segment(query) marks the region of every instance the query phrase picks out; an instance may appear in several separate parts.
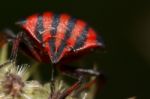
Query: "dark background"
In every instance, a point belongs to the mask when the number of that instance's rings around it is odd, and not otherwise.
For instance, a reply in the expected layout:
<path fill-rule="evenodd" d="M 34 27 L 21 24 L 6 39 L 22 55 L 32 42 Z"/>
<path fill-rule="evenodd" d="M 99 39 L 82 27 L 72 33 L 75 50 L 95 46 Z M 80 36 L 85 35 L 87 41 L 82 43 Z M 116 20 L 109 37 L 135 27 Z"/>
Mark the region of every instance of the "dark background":
<path fill-rule="evenodd" d="M 84 20 L 90 24 L 103 38 L 106 45 L 106 53 L 100 54 L 90 55 L 93 56 L 86 59 L 89 60 L 89 63 L 85 62 L 84 64 L 91 65 L 96 62 L 98 67 L 104 71 L 107 75 L 108 82 L 105 89 L 97 99 L 124 99 L 132 96 L 136 96 L 140 99 L 150 99 L 149 91 L 150 89 L 150 42 L 150 7 L 149 9 L 150 2 L 146 1 L 128 0 L 0 0 L 0 29 L 8 27 L 16 30 L 14 23 L 22 18 L 32 14 L 33 13 L 37 13 L 47 11 L 52 11 L 58 13 L 62 13 L 64 12 L 76 17 Z"/>

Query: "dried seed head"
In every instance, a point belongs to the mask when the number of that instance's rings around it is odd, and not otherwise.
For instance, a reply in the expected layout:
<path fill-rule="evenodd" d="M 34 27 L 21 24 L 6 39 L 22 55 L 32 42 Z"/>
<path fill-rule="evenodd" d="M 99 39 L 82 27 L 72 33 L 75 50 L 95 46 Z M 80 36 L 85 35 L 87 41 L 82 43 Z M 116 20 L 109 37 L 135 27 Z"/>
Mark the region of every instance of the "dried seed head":
<path fill-rule="evenodd" d="M 5 93 L 14 97 L 15 97 L 19 96 L 22 91 L 23 87 L 24 87 L 24 83 L 21 78 L 20 76 L 12 74 L 7 74 L 4 80 L 5 81 L 2 81 L 3 88 Z"/>

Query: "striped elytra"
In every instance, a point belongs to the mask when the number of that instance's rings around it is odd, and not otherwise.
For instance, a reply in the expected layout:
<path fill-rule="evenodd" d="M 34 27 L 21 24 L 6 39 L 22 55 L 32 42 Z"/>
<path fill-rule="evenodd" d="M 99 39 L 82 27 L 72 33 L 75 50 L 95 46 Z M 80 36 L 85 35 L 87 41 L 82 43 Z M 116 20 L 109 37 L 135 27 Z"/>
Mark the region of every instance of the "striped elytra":
<path fill-rule="evenodd" d="M 64 57 L 68 55 L 73 52 L 74 54 L 78 54 L 76 53 L 82 51 L 92 48 L 103 47 L 103 45 L 102 41 L 97 39 L 98 37 L 95 31 L 90 27 L 85 22 L 78 19 L 76 19 L 66 14 L 55 14 L 50 12 L 46 12 L 42 14 L 35 14 L 28 17 L 24 20 L 20 22 L 21 27 L 26 30 L 26 34 L 31 36 L 32 38 L 33 39 L 43 46 L 45 50 L 50 58 L 52 63 L 57 63 Z"/>

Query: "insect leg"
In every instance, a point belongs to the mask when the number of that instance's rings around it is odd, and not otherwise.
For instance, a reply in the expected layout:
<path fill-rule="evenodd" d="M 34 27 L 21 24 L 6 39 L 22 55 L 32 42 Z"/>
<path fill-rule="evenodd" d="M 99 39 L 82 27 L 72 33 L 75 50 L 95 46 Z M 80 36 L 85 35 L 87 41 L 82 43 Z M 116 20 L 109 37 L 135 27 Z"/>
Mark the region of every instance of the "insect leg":
<path fill-rule="evenodd" d="M 9 39 L 10 37 L 13 42 L 13 46 L 12 50 L 11 55 L 8 61 L 0 65 L 0 68 L 8 64 L 13 63 L 15 62 L 17 55 L 19 44 L 22 37 L 22 32 L 18 34 L 16 38 L 15 37 L 15 36 L 12 32 L 8 31 L 6 31 L 6 36 L 10 36 L 9 37 L 8 39 Z M 10 40 L 8 40 L 8 41 L 9 41 Z"/>
<path fill-rule="evenodd" d="M 50 97 L 52 98 L 55 91 L 55 85 L 54 74 L 55 68 L 53 64 L 51 67 L 51 81 L 50 79 L 51 86 L 50 87 L 51 93 Z"/>
<path fill-rule="evenodd" d="M 92 85 L 96 84 L 96 90 L 94 94 L 96 95 L 100 93 L 105 86 L 106 82 L 106 77 L 103 75 L 99 75 L 99 76 L 93 79 L 86 83 L 81 87 L 78 89 L 74 95 L 74 96 L 78 96 L 78 94 L 79 94 L 87 89 L 89 89 Z"/>
<path fill-rule="evenodd" d="M 6 43 L 8 42 L 12 42 L 16 39 L 16 37 L 14 33 L 9 29 L 6 29 L 2 31 L 4 33 L 2 34 L 6 34 L 1 36 L 5 36 L 2 38 L 5 39 Z M 0 68 L 9 64 L 13 62 L 11 59 L 11 57 L 9 60 L 2 64 L 0 64 Z M 13 43 L 13 44 L 14 44 L 15 43 Z"/>
<path fill-rule="evenodd" d="M 24 34 L 23 42 L 24 40 L 24 42 L 20 44 L 20 46 L 21 50 L 22 50 L 28 55 L 32 57 L 38 61 L 41 62 L 42 60 L 42 58 L 40 57 L 42 57 L 40 53 L 39 47 L 35 44 L 33 43 L 35 42 L 31 42 L 30 38 L 26 35 Z"/>
<path fill-rule="evenodd" d="M 8 59 L 12 62 L 15 62 L 17 57 L 17 54 L 20 42 L 22 38 L 23 34 L 23 32 L 20 32 L 17 36 L 15 40 L 13 42 L 13 46 L 10 58 Z"/>
<path fill-rule="evenodd" d="M 75 90 L 79 88 L 82 82 L 82 79 L 84 78 L 80 77 L 79 80 L 66 90 L 63 92 L 59 99 L 64 99 L 69 95 Z"/>
<path fill-rule="evenodd" d="M 90 88 L 93 84 L 98 83 L 99 83 L 98 86 L 98 88 L 99 92 L 102 88 L 103 90 L 103 88 L 106 83 L 106 78 L 104 74 L 104 73 L 101 72 L 93 69 L 89 69 L 75 68 L 71 66 L 67 65 L 62 65 L 58 66 L 58 68 L 61 72 L 65 73 L 63 74 L 71 77 L 77 79 L 80 77 L 83 77 L 82 81 L 86 80 L 87 79 L 92 77 L 92 76 L 96 77 L 96 78 L 89 82 L 85 84 L 84 85 L 82 88 L 79 88 L 78 93 L 79 93 L 86 89 Z"/>
<path fill-rule="evenodd" d="M 77 68 L 73 67 L 73 66 L 61 64 L 62 65 L 58 65 L 56 66 L 58 69 L 59 70 L 63 73 L 68 76 L 71 76 L 73 78 L 78 78 L 80 76 L 87 76 L 85 77 L 97 76 L 95 77 L 102 76 L 103 75 L 104 77 L 104 73 L 101 72 L 93 69 L 89 69 Z"/>

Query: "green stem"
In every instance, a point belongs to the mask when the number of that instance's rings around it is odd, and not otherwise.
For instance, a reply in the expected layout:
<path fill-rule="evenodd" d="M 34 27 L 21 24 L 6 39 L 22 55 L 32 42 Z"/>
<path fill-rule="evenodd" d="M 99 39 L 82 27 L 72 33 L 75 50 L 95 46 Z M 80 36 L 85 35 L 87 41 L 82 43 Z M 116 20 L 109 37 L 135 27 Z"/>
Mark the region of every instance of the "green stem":
<path fill-rule="evenodd" d="M 8 45 L 6 43 L 1 50 L 0 55 L 0 63 L 2 63 L 6 62 L 8 53 Z"/>

